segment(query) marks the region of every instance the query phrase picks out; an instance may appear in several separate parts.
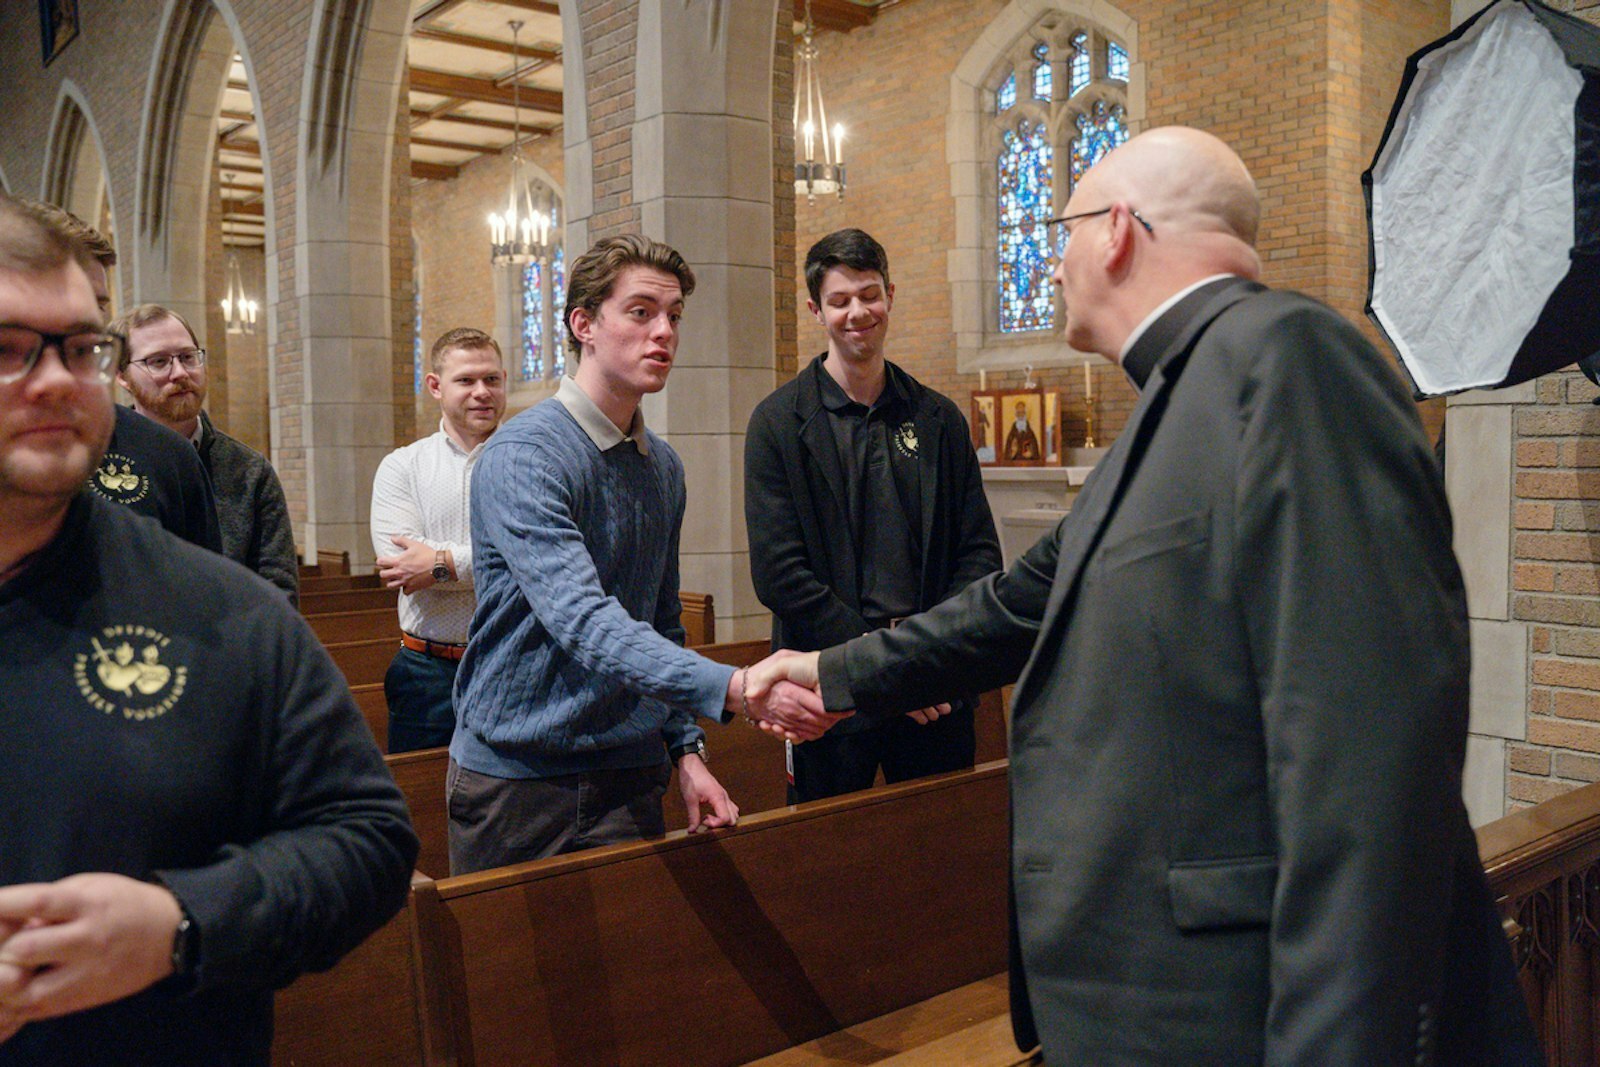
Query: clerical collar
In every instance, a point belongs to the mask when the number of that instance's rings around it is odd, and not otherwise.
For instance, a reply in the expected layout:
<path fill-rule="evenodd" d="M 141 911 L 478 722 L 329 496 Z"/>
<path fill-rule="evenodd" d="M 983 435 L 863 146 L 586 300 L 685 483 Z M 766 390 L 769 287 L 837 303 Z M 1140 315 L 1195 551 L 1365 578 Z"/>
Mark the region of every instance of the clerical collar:
<path fill-rule="evenodd" d="M 628 433 L 623 434 L 571 377 L 563 377 L 554 398 L 565 407 L 592 442 L 603 452 L 631 439 L 641 455 L 648 455 L 648 444 L 642 409 L 636 408 Z"/>
<path fill-rule="evenodd" d="M 1231 274 L 1220 273 L 1199 280 L 1173 294 L 1150 312 L 1132 332 L 1122 347 L 1118 361 L 1138 389 L 1143 389 L 1162 354 L 1184 325 L 1184 317 L 1166 315 L 1183 300 L 1200 289 L 1217 282 L 1239 277 Z"/>

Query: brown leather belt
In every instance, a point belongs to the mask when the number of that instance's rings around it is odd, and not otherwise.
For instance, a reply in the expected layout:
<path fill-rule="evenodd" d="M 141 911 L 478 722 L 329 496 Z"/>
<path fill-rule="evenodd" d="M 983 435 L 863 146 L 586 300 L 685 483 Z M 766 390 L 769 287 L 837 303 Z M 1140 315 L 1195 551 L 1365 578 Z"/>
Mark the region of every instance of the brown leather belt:
<path fill-rule="evenodd" d="M 460 661 L 465 651 L 467 645 L 435 642 L 402 632 L 401 644 L 406 649 L 440 658 Z"/>

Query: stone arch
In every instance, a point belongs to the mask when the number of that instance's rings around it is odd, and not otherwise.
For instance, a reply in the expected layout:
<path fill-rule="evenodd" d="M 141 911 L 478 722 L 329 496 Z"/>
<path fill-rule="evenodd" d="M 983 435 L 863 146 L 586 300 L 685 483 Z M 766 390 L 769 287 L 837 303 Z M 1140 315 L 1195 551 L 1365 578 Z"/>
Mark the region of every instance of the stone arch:
<path fill-rule="evenodd" d="M 279 354 L 280 369 L 298 367 L 299 389 L 282 399 L 288 428 L 281 440 L 294 453 L 286 479 L 292 510 L 303 500 L 305 520 L 302 545 L 308 555 L 323 547 L 348 551 L 360 562 L 372 559 L 367 517 L 372 477 L 381 458 L 393 446 L 393 390 L 397 361 L 411 357 L 396 350 L 392 341 L 390 199 L 396 120 L 409 24 L 407 4 L 370 0 L 317 0 L 313 8 L 301 101 L 296 173 L 293 313 L 297 322 L 298 350 Z"/>
<path fill-rule="evenodd" d="M 1137 21 L 1105 0 L 1012 0 L 978 35 L 951 74 L 946 146 L 956 218 L 955 242 L 947 254 L 951 293 L 952 322 L 957 342 L 957 369 L 962 372 L 1033 365 L 1037 367 L 1080 363 L 1085 360 L 1052 337 L 1034 344 L 1009 344 L 1001 348 L 991 346 L 987 318 L 986 288 L 994 283 L 994 271 L 986 260 L 989 242 L 985 238 L 990 192 L 984 179 L 986 106 L 993 98 L 993 86 L 988 83 L 996 66 L 1044 16 L 1054 14 L 1095 24 L 1125 43 L 1130 63 L 1125 114 L 1132 130 L 1139 131 L 1145 119 L 1145 65 L 1140 58 Z"/>
<path fill-rule="evenodd" d="M 107 156 L 99 128 L 93 118 L 86 95 L 71 79 L 62 79 L 46 148 L 44 172 L 41 179 L 40 200 L 62 207 L 98 229 L 105 231 L 107 219 L 120 220 L 106 164 Z M 110 291 L 117 292 L 118 280 L 113 267 Z M 106 234 L 117 244 L 117 234 L 111 232 Z M 84 153 L 87 145 L 91 154 Z"/>
<path fill-rule="evenodd" d="M 258 123 L 264 123 L 262 99 L 249 46 L 228 0 L 168 0 L 151 67 L 138 150 L 137 218 L 132 228 L 137 244 L 133 265 L 135 298 L 141 302 L 158 302 L 180 311 L 203 334 L 206 315 L 206 222 L 216 144 L 216 124 L 234 52 L 241 55 Z M 269 349 L 276 329 L 272 311 L 277 288 L 273 164 L 266 137 L 261 142 L 266 230 L 266 326 Z M 269 393 L 275 390 L 275 380 L 269 373 Z"/>

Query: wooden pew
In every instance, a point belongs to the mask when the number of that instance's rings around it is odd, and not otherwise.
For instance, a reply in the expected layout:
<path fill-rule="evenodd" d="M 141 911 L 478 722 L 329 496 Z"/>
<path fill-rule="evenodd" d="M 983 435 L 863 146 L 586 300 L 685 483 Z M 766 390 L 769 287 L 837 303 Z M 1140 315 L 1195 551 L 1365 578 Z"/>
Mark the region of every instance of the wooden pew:
<path fill-rule="evenodd" d="M 450 1034 L 429 1033 L 429 1020 L 443 1017 L 441 1010 L 426 1011 L 426 996 L 438 994 L 439 983 L 426 977 L 444 972 L 443 962 L 426 957 L 426 947 L 437 941 L 419 936 L 420 925 L 427 920 L 427 905 L 437 901 L 428 878 L 416 873 L 406 908 L 328 972 L 304 975 L 276 996 L 272 1062 L 279 1067 L 344 1067 L 353 1063 L 371 1067 L 412 1067 L 417 1064 L 448 1062 L 437 1054 L 441 1041 L 448 1041 Z"/>
<path fill-rule="evenodd" d="M 387 727 L 388 709 L 383 683 L 380 681 L 351 687 L 351 693 L 380 750 L 387 751 Z"/>
<path fill-rule="evenodd" d="M 450 969 L 435 976 L 447 984 L 448 1026 L 455 1054 L 474 1064 L 734 1064 L 778 1052 L 995 975 L 1006 967 L 1007 790 L 1004 763 L 754 817 L 733 831 L 624 845 L 436 882 L 441 922 L 421 935 L 441 939 L 432 950 Z"/>
<path fill-rule="evenodd" d="M 398 634 L 389 637 L 327 644 L 325 648 L 341 671 L 352 688 L 382 682 L 388 667 L 399 647 Z"/>
<path fill-rule="evenodd" d="M 374 572 L 373 574 L 316 576 L 300 579 L 300 595 L 344 590 L 368 588 L 382 588 L 381 578 Z"/>
<path fill-rule="evenodd" d="M 398 647 L 400 636 L 398 617 L 395 608 L 391 606 L 350 611 L 307 614 L 307 619 L 319 640 L 326 645 L 382 638 L 388 638 Z"/>
<path fill-rule="evenodd" d="M 1521 987 L 1550 1064 L 1600 1064 L 1600 903 L 1600 785 L 1590 784 L 1478 828 L 1477 842 L 1490 887 L 1507 926 Z"/>
<path fill-rule="evenodd" d="M 681 621 L 686 633 L 685 643 L 689 648 L 715 644 L 715 616 L 712 594 L 689 592 L 680 590 Z"/>
<path fill-rule="evenodd" d="M 397 619 L 398 590 L 380 587 L 349 589 L 307 593 L 303 583 L 299 604 L 302 614 L 307 615 L 385 608 Z"/>
<path fill-rule="evenodd" d="M 445 790 L 448 748 L 441 747 L 385 756 L 385 762 L 404 796 L 410 812 L 412 825 L 422 844 L 416 864 L 417 870 L 435 878 L 445 878 L 449 873 L 447 829 L 448 823 Z"/>
<path fill-rule="evenodd" d="M 350 575 L 350 555 L 348 551 L 336 551 L 319 549 L 317 553 L 317 562 L 322 576 L 345 575 Z"/>

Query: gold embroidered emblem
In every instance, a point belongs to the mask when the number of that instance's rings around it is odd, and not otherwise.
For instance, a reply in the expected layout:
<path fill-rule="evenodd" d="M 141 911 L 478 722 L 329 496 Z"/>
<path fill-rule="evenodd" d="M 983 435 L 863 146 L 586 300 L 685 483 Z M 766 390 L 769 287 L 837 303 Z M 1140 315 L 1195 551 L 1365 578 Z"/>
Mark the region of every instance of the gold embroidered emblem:
<path fill-rule="evenodd" d="M 896 446 L 902 454 L 908 457 L 914 457 L 918 454 L 919 444 L 914 423 L 910 421 L 905 421 L 894 431 L 894 439 Z"/>
<path fill-rule="evenodd" d="M 150 482 L 148 477 L 134 472 L 134 462 L 127 456 L 109 451 L 90 480 L 91 487 L 100 495 L 114 502 L 125 504 L 133 504 L 143 499 L 149 492 Z"/>
<path fill-rule="evenodd" d="M 77 653 L 74 660 L 74 679 L 80 692 L 89 704 L 107 715 L 119 714 L 125 719 L 143 721 L 159 717 L 176 705 L 187 687 L 187 666 L 161 663 L 162 655 L 170 649 L 170 639 L 152 628 L 140 625 L 120 625 L 105 628 L 99 636 L 90 638 L 91 651 Z"/>

